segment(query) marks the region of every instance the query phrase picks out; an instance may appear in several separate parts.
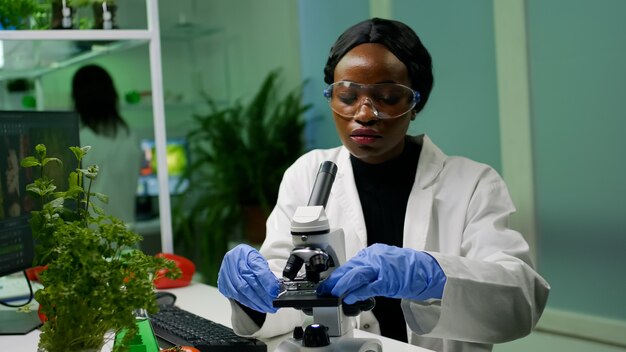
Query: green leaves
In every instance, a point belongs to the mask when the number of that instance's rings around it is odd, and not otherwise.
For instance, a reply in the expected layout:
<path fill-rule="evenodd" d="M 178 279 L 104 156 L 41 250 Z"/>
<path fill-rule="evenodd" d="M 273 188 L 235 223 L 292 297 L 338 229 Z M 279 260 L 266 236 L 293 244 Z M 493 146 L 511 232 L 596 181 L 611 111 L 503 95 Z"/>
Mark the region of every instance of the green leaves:
<path fill-rule="evenodd" d="M 301 86 L 283 95 L 279 70 L 268 73 L 255 95 L 246 102 L 238 101 L 224 107 L 207 97 L 209 112 L 204 115 L 193 116 L 196 126 L 188 136 L 193 162 L 188 169 L 186 175 L 190 182 L 189 190 L 177 200 L 181 202 L 174 207 L 173 215 L 178 248 L 182 247 L 189 251 L 198 251 L 199 269 L 208 279 L 208 283 L 215 284 L 218 267 L 227 248 L 227 240 L 244 229 L 242 210 L 244 206 L 259 206 L 267 216 L 276 201 L 279 185 L 284 172 L 304 151 L 303 133 L 304 129 L 303 113 L 311 107 L 302 103 Z"/>
<path fill-rule="evenodd" d="M 58 191 L 52 180 L 46 178 L 43 171 L 46 164 L 61 160 L 47 157 L 45 145 L 37 145 L 34 156 L 29 156 L 22 160 L 22 167 L 40 166 L 42 176 L 26 187 L 27 191 L 42 200 L 40 210 L 32 211 L 30 224 L 37 241 L 37 265 L 47 265 L 47 269 L 42 272 L 41 281 L 44 286 L 35 296 L 49 320 L 43 325 L 39 346 L 48 352 L 100 349 L 105 332 L 127 330 L 124 341 L 128 343 L 137 332 L 133 311 L 142 308 L 153 312 L 157 309 L 153 288 L 152 279 L 159 270 L 167 269 L 167 277 L 174 278 L 181 273 L 172 261 L 146 255 L 135 248 L 141 239 L 139 235 L 129 230 L 125 223 L 114 217 L 106 215 L 100 208 L 90 203 L 92 196 L 103 202 L 109 201 L 107 195 L 84 190 L 82 179 L 87 178 L 89 188 L 100 170 L 96 165 L 70 172 L 68 176 L 68 190 Z M 84 158 L 90 147 L 71 147 L 72 152 L 78 161 Z M 116 346 L 115 351 L 121 350 L 124 346 Z"/>
<path fill-rule="evenodd" d="M 47 196 L 52 194 L 56 190 L 56 186 L 52 182 L 52 180 L 42 179 L 36 179 L 35 182 L 26 186 L 26 191 L 30 192 L 39 196 L 43 198 Z"/>
<path fill-rule="evenodd" d="M 35 148 L 36 156 L 29 156 L 22 160 L 21 165 L 24 167 L 40 166 L 44 166 L 50 162 L 56 162 L 62 165 L 62 161 L 57 158 L 46 158 L 47 148 L 42 144 L 38 144 Z"/>
<path fill-rule="evenodd" d="M 62 164 L 61 160 L 57 158 L 44 158 L 42 164 L 42 166 L 44 166 L 50 162 L 59 162 L 57 163 Z"/>
<path fill-rule="evenodd" d="M 12 27 L 16 27 L 16 29 L 28 29 L 28 18 L 36 11 L 38 4 L 36 0 L 0 0 L 0 18 L 0 24 L 6 29 Z"/>
<path fill-rule="evenodd" d="M 39 166 L 43 165 L 35 158 L 36 157 L 30 156 L 22 160 L 20 164 L 23 167 L 28 167 Z"/>
<path fill-rule="evenodd" d="M 70 147 L 70 149 L 74 154 L 77 160 L 80 161 L 81 161 L 91 148 L 91 146 L 86 146 L 84 147 Z"/>
<path fill-rule="evenodd" d="M 97 165 L 93 165 L 85 169 L 79 169 L 80 173 L 84 175 L 86 177 L 92 180 L 95 179 L 98 174 L 99 170 L 99 168 Z"/>

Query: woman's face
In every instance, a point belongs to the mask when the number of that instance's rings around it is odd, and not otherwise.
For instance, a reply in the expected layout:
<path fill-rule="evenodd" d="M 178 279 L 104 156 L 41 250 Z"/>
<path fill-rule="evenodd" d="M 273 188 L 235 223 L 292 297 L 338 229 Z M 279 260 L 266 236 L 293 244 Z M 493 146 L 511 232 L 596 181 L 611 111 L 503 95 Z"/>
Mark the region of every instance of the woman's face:
<path fill-rule="evenodd" d="M 334 121 L 340 138 L 343 144 L 354 156 L 367 163 L 374 164 L 381 163 L 400 155 L 404 147 L 404 140 L 413 112 L 412 110 L 397 118 L 381 120 L 376 118 L 370 105 L 364 104 L 358 110 L 353 119 L 343 117 L 333 112 Z M 383 45 L 375 43 L 365 43 L 357 46 L 349 51 L 338 63 L 334 71 L 334 82 L 347 81 L 361 84 L 394 83 L 410 86 L 410 81 L 406 66 Z"/>

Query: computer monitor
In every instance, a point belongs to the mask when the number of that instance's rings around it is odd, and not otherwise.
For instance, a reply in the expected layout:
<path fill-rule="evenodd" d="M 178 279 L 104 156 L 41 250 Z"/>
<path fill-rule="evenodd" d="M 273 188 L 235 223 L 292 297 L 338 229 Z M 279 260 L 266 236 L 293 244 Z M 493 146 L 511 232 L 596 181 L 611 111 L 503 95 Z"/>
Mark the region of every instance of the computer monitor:
<path fill-rule="evenodd" d="M 178 195 L 184 192 L 188 186 L 188 180 L 184 178 L 186 170 L 189 164 L 188 147 L 186 140 L 183 138 L 169 139 L 166 144 L 166 158 L 167 162 L 169 195 Z M 140 142 L 144 157 L 143 159 L 138 182 L 137 192 L 137 196 L 142 197 L 153 197 L 158 196 L 159 192 L 157 176 L 157 162 L 155 141 L 152 139 L 144 139 Z"/>
<path fill-rule="evenodd" d="M 55 163 L 49 163 L 46 167 L 46 173 L 59 189 L 67 189 L 67 180 L 68 170 L 74 170 L 78 165 L 69 147 L 79 145 L 78 115 L 72 112 L 52 111 L 0 111 L 0 277 L 24 270 L 32 266 L 34 255 L 34 242 L 29 223 L 30 212 L 39 206 L 38 200 L 26 192 L 26 185 L 32 183 L 34 179 L 40 176 L 38 168 L 22 168 L 19 163 L 25 156 L 34 155 L 34 147 L 38 144 L 45 144 L 47 148 L 47 155 L 56 157 L 64 161 L 62 166 Z M 32 315 L 12 311 L 0 310 L 0 334 L 26 333 L 38 325 L 38 319 L 34 321 Z M 0 288 L 0 300 L 7 297 Z"/>

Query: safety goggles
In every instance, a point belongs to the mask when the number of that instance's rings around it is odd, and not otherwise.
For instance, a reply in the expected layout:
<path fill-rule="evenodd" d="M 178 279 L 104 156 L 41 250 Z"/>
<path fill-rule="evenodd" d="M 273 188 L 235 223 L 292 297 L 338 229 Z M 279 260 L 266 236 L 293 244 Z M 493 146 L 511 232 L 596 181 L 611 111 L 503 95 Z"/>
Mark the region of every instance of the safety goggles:
<path fill-rule="evenodd" d="M 420 100 L 420 96 L 419 92 L 414 90 L 409 87 L 395 83 L 362 84 L 346 81 L 338 81 L 328 86 L 324 91 L 324 95 L 327 99 L 332 110 L 339 115 L 346 118 L 353 119 L 359 112 L 364 105 L 368 105 L 377 119 L 392 119 L 402 116 L 414 108 Z"/>

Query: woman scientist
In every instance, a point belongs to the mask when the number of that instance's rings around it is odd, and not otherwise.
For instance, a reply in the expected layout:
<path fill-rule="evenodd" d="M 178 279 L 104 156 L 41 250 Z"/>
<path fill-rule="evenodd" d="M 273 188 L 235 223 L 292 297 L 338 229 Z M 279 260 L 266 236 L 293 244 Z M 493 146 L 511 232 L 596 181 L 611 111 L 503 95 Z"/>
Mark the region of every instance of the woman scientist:
<path fill-rule="evenodd" d="M 489 351 L 494 343 L 509 341 L 529 334 L 539 319 L 547 300 L 550 285 L 532 268 L 528 245 L 519 233 L 507 227 L 508 216 L 515 211 L 504 181 L 491 167 L 460 157 L 447 156 L 426 135 L 406 136 L 408 126 L 427 102 L 433 83 L 431 57 L 413 30 L 401 22 L 374 18 L 359 23 L 346 30 L 332 46 L 324 71 L 325 80 L 329 85 L 325 91 L 342 145 L 337 148 L 307 152 L 284 173 L 277 203 L 267 222 L 267 237 L 259 253 L 250 246 L 240 245 L 225 255 L 219 275 L 218 288 L 233 304 L 233 328 L 239 334 L 257 337 L 267 337 L 291 331 L 302 319 L 297 311 L 289 309 L 276 310 L 272 305 L 280 290 L 275 273 L 281 272 L 293 246 L 290 232 L 290 221 L 297 207 L 307 204 L 319 165 L 327 159 L 336 163 L 338 170 L 326 209 L 331 228 L 344 228 L 347 262 L 334 271 L 318 288 L 318 293 L 343 297 L 346 304 L 376 296 L 377 304 L 373 311 L 361 314 L 358 328 L 438 351 Z"/>

